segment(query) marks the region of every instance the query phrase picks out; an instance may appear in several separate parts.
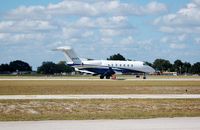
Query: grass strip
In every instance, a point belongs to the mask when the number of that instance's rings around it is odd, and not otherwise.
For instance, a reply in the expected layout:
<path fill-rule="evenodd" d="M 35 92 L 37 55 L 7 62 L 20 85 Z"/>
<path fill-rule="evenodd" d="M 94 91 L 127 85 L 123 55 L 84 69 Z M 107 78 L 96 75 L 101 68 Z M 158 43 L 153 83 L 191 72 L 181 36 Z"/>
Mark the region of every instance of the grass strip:
<path fill-rule="evenodd" d="M 21 81 L 14 80 L 10 81 L 0 81 L 0 95 L 41 95 L 46 94 L 44 95 L 53 94 L 182 94 L 186 93 L 191 94 L 200 94 L 200 81 L 142 81 L 144 80 L 138 81 L 104 81 L 71 81 L 67 80 L 61 81 L 49 80 L 51 81 L 40 80 L 36 81 L 38 80 L 31 81 L 33 80 Z"/>
<path fill-rule="evenodd" d="M 167 117 L 196 117 L 200 116 L 200 99 L 189 99 L 185 100 L 181 99 L 177 100 L 170 100 L 164 99 L 160 100 L 140 99 L 128 99 L 124 100 L 0 100 L 0 121 L 8 121 L 31 120 L 83 120 L 88 119 L 86 120 L 99 119 L 135 119 L 146 118 Z"/>

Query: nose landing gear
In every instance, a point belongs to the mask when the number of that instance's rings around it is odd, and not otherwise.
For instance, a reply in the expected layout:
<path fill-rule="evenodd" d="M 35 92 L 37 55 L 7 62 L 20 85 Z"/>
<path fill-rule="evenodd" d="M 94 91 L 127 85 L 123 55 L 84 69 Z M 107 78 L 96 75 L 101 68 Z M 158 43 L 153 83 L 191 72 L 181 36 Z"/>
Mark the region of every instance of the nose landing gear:
<path fill-rule="evenodd" d="M 146 73 L 143 74 L 143 79 L 146 79 Z"/>

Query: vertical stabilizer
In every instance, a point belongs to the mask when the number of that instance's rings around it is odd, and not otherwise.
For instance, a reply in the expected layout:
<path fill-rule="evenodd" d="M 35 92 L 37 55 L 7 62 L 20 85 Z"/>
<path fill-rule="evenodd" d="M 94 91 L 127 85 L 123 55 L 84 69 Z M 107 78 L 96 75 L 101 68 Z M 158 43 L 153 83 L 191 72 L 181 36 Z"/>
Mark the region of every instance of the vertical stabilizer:
<path fill-rule="evenodd" d="M 64 53 L 67 59 L 67 62 L 73 62 L 73 64 L 82 64 L 81 60 L 80 59 L 76 54 L 72 48 L 67 46 L 65 47 L 59 47 L 53 50 L 65 52 Z"/>

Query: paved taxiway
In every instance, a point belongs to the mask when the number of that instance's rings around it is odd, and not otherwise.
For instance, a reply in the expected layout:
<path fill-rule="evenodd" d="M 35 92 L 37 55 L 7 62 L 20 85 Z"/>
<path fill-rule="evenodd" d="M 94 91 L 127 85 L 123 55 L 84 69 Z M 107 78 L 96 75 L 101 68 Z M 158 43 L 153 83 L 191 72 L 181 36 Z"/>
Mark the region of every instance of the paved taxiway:
<path fill-rule="evenodd" d="M 163 79 L 165 78 L 157 79 L 118 79 L 114 80 L 104 79 L 94 79 L 90 78 L 92 79 L 88 78 L 89 79 L 85 78 L 50 78 L 52 77 L 48 78 L 36 78 L 38 77 L 34 78 L 22 78 L 18 77 L 20 78 L 0 78 L 0 81 L 30 81 L 28 80 L 33 81 L 42 81 L 44 80 L 49 81 L 47 80 L 52 81 L 50 80 L 57 81 L 71 81 L 69 80 L 74 81 L 116 81 L 120 80 L 127 81 L 200 81 L 200 78 L 169 78 Z"/>
<path fill-rule="evenodd" d="M 182 117 L 184 118 L 163 118 L 147 119 L 143 119 L 123 120 L 92 120 L 72 121 L 27 121 L 7 122 L 0 122 L 0 130 L 199 130 L 200 128 L 200 117 L 192 117 L 186 118 Z"/>
<path fill-rule="evenodd" d="M 25 100 L 30 99 L 200 99 L 200 94 L 125 94 L 121 95 L 0 95 L 0 100 L 17 99 Z"/>

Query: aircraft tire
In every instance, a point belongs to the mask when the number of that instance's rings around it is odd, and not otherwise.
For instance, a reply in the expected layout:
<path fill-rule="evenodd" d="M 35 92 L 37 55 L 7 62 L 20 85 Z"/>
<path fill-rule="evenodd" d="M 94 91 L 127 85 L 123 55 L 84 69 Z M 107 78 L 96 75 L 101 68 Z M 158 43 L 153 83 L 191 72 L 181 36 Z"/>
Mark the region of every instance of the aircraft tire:
<path fill-rule="evenodd" d="M 110 79 L 110 76 L 106 76 L 106 79 Z"/>
<path fill-rule="evenodd" d="M 104 79 L 104 76 L 102 75 L 100 75 L 100 79 Z"/>

